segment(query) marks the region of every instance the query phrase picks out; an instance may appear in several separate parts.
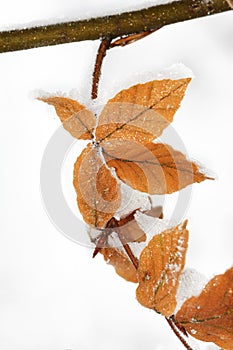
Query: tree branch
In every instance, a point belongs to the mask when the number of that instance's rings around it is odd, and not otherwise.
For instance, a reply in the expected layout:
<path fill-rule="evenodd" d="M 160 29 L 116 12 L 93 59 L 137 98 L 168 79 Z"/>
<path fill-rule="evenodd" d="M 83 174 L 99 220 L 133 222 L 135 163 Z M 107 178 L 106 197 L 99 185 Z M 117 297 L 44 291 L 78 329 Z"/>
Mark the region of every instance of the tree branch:
<path fill-rule="evenodd" d="M 231 9 L 232 0 L 182 0 L 162 5 L 159 5 L 145 9 L 109 16 L 77 21 L 68 22 L 23 29 L 0 32 L 0 52 L 7 52 L 61 44 L 86 40 L 95 40 L 104 37 L 116 38 L 116 37 L 128 34 L 139 33 L 145 31 L 158 29 L 165 25 L 219 13 L 227 11 Z"/>

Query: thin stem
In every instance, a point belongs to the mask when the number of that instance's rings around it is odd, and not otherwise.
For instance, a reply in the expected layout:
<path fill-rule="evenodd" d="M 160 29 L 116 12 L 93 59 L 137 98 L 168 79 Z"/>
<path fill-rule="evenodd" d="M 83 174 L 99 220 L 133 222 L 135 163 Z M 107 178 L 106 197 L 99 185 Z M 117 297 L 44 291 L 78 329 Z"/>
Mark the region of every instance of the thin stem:
<path fill-rule="evenodd" d="M 102 63 L 107 51 L 110 47 L 111 39 L 109 38 L 102 38 L 101 41 L 96 58 L 95 66 L 93 74 L 92 93 L 92 99 L 96 99 L 98 94 L 98 86 L 101 73 Z"/>
<path fill-rule="evenodd" d="M 155 30 L 151 30 L 139 33 L 123 36 L 122 38 L 118 39 L 111 43 L 110 48 L 118 47 L 121 46 L 125 46 L 135 42 L 142 39 L 143 38 L 154 33 L 157 29 Z"/>
<path fill-rule="evenodd" d="M 118 236 L 122 244 L 124 249 L 128 256 L 134 266 L 136 270 L 138 270 L 139 264 L 138 260 L 134 255 L 130 247 L 122 234 L 118 231 Z"/>
<path fill-rule="evenodd" d="M 227 0 L 228 3 L 231 8 L 232 10 L 233 8 L 233 0 Z"/>
<path fill-rule="evenodd" d="M 7 52 L 61 44 L 81 41 L 86 40 L 95 40 L 104 37 L 116 38 L 124 35 L 144 32 L 157 29 L 170 24 L 184 21 L 215 14 L 231 10 L 232 4 L 232 0 L 213 0 L 209 1 L 197 0 L 181 0 L 155 6 L 145 9 L 138 10 L 115 15 L 70 22 L 60 23 L 29 28 L 6 31 L 0 32 L 0 52 Z"/>
<path fill-rule="evenodd" d="M 120 227 L 124 225 L 133 220 L 134 220 L 134 215 L 138 209 L 136 209 L 130 213 L 129 214 L 129 215 L 119 220 L 113 217 L 110 219 L 106 225 L 105 231 L 101 234 L 97 241 L 96 246 L 96 247 L 93 254 L 93 258 L 99 253 L 102 247 L 106 244 L 108 240 L 108 236 L 112 234 L 115 230 L 121 243 L 128 257 L 134 266 L 137 271 L 139 264 L 138 260 L 134 255 L 127 241 L 124 236 L 121 232 Z"/>
<path fill-rule="evenodd" d="M 187 350 L 193 350 L 186 341 L 181 335 L 179 331 L 177 329 L 171 318 L 169 318 L 165 317 L 165 318 L 168 323 L 170 327 L 174 333 L 184 346 Z"/>

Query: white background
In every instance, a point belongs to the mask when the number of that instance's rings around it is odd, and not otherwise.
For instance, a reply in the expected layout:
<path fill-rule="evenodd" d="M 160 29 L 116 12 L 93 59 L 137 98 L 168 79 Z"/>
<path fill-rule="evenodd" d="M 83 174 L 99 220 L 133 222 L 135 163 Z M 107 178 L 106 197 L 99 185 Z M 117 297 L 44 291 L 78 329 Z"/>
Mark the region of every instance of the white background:
<path fill-rule="evenodd" d="M 98 257 L 94 262 L 91 258 L 91 251 L 73 243 L 56 231 L 43 209 L 39 186 L 40 164 L 43 153 L 49 139 L 60 124 L 52 108 L 36 101 L 30 97 L 33 90 L 40 89 L 50 92 L 68 92 L 74 88 L 84 92 L 89 83 L 98 42 L 84 42 L 0 55 L 0 103 L 1 125 L 0 131 L 1 147 L 0 252 L 0 350 L 7 350 L 89 350 L 93 349 L 154 350 L 183 349 L 161 317 L 140 306 L 135 299 L 135 286 L 122 280 Z M 100 93 L 114 85 L 120 85 L 127 77 L 147 71 L 156 72 L 180 62 L 191 68 L 195 76 L 181 107 L 176 115 L 173 125 L 183 140 L 191 156 L 204 164 L 216 174 L 217 179 L 194 186 L 192 200 L 188 213 L 190 234 L 190 246 L 186 264 L 210 276 L 223 272 L 232 265 L 233 235 L 232 205 L 233 187 L 232 183 L 233 113 L 232 93 L 233 71 L 233 13 L 224 14 L 168 26 L 147 38 L 125 48 L 115 49 L 109 52 L 104 64 Z M 88 0 L 82 1 L 62 0 L 19 1 L 9 0 L 1 6 L 0 27 L 14 26 L 33 21 L 49 22 L 53 19 L 81 18 L 115 12 L 143 4 L 142 0 L 128 0 L 126 5 L 124 0 Z M 201 345 L 201 349 L 214 347 Z M 148 6 L 154 2 L 147 1 Z"/>

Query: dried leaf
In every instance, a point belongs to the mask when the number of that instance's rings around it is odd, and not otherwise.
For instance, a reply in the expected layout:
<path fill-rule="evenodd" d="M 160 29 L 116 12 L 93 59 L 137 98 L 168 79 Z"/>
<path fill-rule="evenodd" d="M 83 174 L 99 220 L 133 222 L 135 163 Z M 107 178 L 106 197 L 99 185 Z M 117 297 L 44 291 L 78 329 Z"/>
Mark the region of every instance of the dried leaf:
<path fill-rule="evenodd" d="M 138 281 L 137 278 L 137 272 L 131 261 L 129 259 L 121 250 L 112 248 L 102 248 L 100 252 L 104 257 L 105 261 L 113 266 L 114 266 L 116 273 L 123 278 L 128 281 L 136 283 Z"/>
<path fill-rule="evenodd" d="M 98 154 L 98 149 L 94 148 L 89 144 L 84 150 L 78 158 L 74 166 L 74 179 L 73 183 L 77 193 L 77 198 L 79 209 L 86 223 L 97 228 L 102 228 L 108 222 L 120 205 L 121 198 L 120 187 L 117 183 L 116 179 L 112 176 L 110 171 L 106 168 Z"/>
<path fill-rule="evenodd" d="M 63 126 L 67 131 L 71 133 L 72 136 L 78 139 L 82 139 L 87 140 L 93 138 L 92 134 L 96 123 L 96 120 L 92 112 L 88 110 L 82 105 L 76 101 L 68 98 L 55 96 L 54 97 L 42 98 L 38 99 L 40 100 L 54 106 L 57 114 L 63 124 Z"/>
<path fill-rule="evenodd" d="M 136 140 L 141 143 L 148 143 L 160 135 L 173 119 L 175 113 L 179 107 L 184 95 L 186 89 L 191 79 L 186 77 L 185 79 L 173 80 L 168 79 L 151 81 L 144 84 L 138 84 L 118 93 L 114 98 L 110 99 L 100 115 L 99 122 L 96 132 L 96 137 L 98 141 L 117 139 L 121 139 Z"/>
<path fill-rule="evenodd" d="M 232 268 L 223 273 L 225 274 L 215 276 L 205 287 L 201 294 L 197 297 L 193 297 L 187 300 L 182 306 L 175 317 L 178 322 L 183 326 L 189 334 L 198 339 L 208 342 L 213 342 L 222 348 L 228 350 L 233 350 L 233 268 Z"/>
<path fill-rule="evenodd" d="M 193 183 L 204 181 L 207 177 L 199 171 L 198 167 L 195 163 L 188 161 L 184 155 L 180 152 L 175 150 L 170 146 L 158 143 L 151 143 L 144 145 L 135 142 L 123 140 L 114 140 L 110 142 L 103 143 L 103 153 L 109 167 L 114 167 L 119 178 L 134 189 L 151 194 L 161 194 L 172 193 L 181 189 Z"/>
<path fill-rule="evenodd" d="M 145 232 L 141 229 L 136 220 L 134 216 L 138 209 L 136 209 L 126 216 L 118 220 L 114 216 L 108 221 L 102 234 L 97 237 L 93 240 L 96 244 L 96 247 L 93 254 L 93 258 L 100 252 L 101 248 L 105 247 L 109 245 L 109 237 L 114 233 L 118 234 L 118 237 L 123 237 L 124 242 L 129 243 L 136 243 L 134 242 L 140 243 L 146 241 L 146 236 Z M 141 212 L 149 216 L 162 219 L 163 215 L 162 206 L 158 206 Z"/>
<path fill-rule="evenodd" d="M 163 219 L 163 207 L 161 206 L 155 206 L 157 207 L 153 207 L 150 209 L 142 212 L 148 216 L 150 216 L 156 218 Z"/>
<path fill-rule="evenodd" d="M 141 242 L 145 242 L 146 240 L 146 235 L 144 231 L 140 228 L 135 219 L 131 220 L 133 221 L 130 221 L 123 226 L 117 228 L 116 230 L 117 234 L 119 231 L 122 237 L 123 236 L 125 241 L 128 243 L 136 242 L 140 243 Z"/>
<path fill-rule="evenodd" d="M 121 236 L 122 234 L 125 239 L 125 241 L 130 243 L 134 242 L 138 242 L 138 243 L 147 241 L 146 240 L 146 236 L 145 232 L 141 229 L 134 217 L 135 214 L 137 210 L 133 210 L 135 211 L 129 215 L 125 217 L 120 219 L 120 221 L 118 221 L 118 228 L 115 232 L 121 231 Z M 151 210 L 142 211 L 142 213 L 155 218 L 162 218 L 163 216 L 162 206 L 158 206 L 150 209 Z"/>
<path fill-rule="evenodd" d="M 179 278 L 185 263 L 185 258 L 188 241 L 188 232 L 186 228 L 187 221 L 181 226 L 177 226 L 153 237 L 146 248 L 145 247 L 140 256 L 138 275 L 139 285 L 136 293 L 138 301 L 144 306 L 153 309 L 157 312 L 162 314 L 167 317 L 171 316 L 176 306 L 176 294 L 179 282 Z"/>
<path fill-rule="evenodd" d="M 108 234 L 111 234 L 111 232 L 115 232 L 121 235 L 127 243 L 132 242 L 143 242 L 146 240 L 146 236 L 144 232 L 138 225 L 134 217 L 135 213 L 136 213 L 137 209 L 131 213 L 125 217 L 124 217 L 119 220 L 115 218 L 110 219 L 110 220 L 106 226 L 107 228 Z"/>

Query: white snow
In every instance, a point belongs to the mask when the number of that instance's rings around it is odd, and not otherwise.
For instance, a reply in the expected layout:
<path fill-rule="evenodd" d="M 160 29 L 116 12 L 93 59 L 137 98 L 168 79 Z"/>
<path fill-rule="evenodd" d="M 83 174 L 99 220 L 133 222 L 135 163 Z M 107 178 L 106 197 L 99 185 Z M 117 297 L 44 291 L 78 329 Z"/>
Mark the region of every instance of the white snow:
<path fill-rule="evenodd" d="M 132 190 L 130 187 L 125 184 L 121 182 L 122 201 L 120 207 L 115 214 L 114 217 L 118 219 L 125 216 L 136 209 L 147 210 L 151 208 L 150 201 L 148 195 L 144 193 L 137 191 Z"/>
<path fill-rule="evenodd" d="M 181 307 L 184 302 L 188 299 L 193 296 L 198 296 L 201 292 L 206 284 L 208 280 L 207 279 L 203 274 L 191 268 L 186 268 L 181 274 L 179 282 L 179 286 L 176 297 L 177 303 L 177 305 L 174 313 L 176 314 Z"/>
<path fill-rule="evenodd" d="M 139 225 L 142 229 L 146 233 L 148 238 L 147 242 L 155 235 L 156 235 L 174 226 L 174 222 L 169 220 L 163 219 L 154 218 L 138 211 L 135 215 L 135 218 Z"/>

